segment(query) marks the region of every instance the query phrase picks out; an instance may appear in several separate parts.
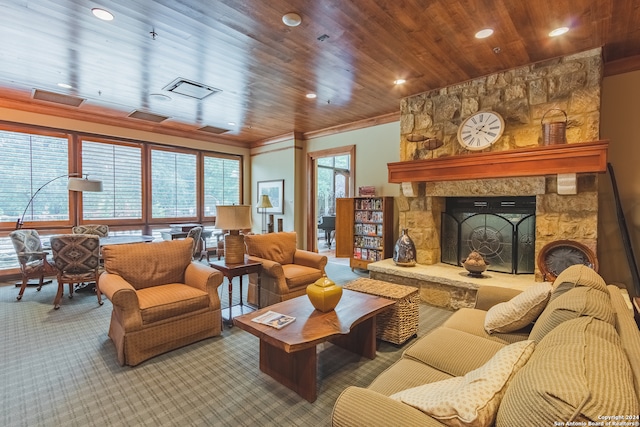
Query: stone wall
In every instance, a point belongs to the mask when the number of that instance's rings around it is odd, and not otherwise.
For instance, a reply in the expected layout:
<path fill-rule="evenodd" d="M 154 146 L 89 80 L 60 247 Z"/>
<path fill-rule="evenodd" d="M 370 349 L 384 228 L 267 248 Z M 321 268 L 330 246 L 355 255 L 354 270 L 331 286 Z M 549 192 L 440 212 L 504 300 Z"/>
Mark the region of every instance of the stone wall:
<path fill-rule="evenodd" d="M 567 113 L 567 139 L 569 143 L 599 140 L 600 111 L 600 97 L 602 77 L 601 48 L 577 54 L 534 64 L 405 98 L 401 102 L 401 128 L 400 161 L 468 154 L 457 141 L 457 129 L 463 119 L 478 111 L 493 110 L 501 114 L 505 121 L 505 133 L 488 151 L 499 151 L 540 145 L 542 138 L 541 121 L 545 113 L 554 108 L 559 108 Z M 408 135 L 421 135 L 442 140 L 445 144 L 434 150 L 428 150 L 425 143 L 407 141 Z M 554 112 L 545 117 L 545 123 L 564 120 L 562 113 Z"/>
<path fill-rule="evenodd" d="M 400 157 L 402 161 L 458 155 L 470 155 L 457 141 L 457 129 L 462 119 L 477 111 L 494 109 L 505 118 L 505 131 L 500 140 L 486 151 L 500 151 L 541 145 L 543 114 L 553 108 L 559 108 L 567 113 L 567 143 L 574 143 L 599 140 L 600 90 L 602 78 L 602 61 L 600 48 L 587 52 L 527 66 L 406 98 L 401 102 L 401 132 Z M 548 243 L 558 240 L 574 240 L 584 244 L 595 252 L 597 241 L 597 174 L 578 174 L 578 195 L 557 195 L 556 176 L 433 182 L 417 184 L 417 197 L 398 197 L 399 229 L 407 228 L 416 246 L 418 263 L 428 265 L 440 262 L 440 225 L 446 197 L 524 195 L 536 195 L 536 258 L 541 248 Z M 428 150 L 424 143 L 407 141 L 408 135 L 421 135 L 442 140 L 445 144 L 434 150 Z M 536 280 L 543 280 L 536 267 Z M 551 116 L 554 122 L 564 116 Z"/>

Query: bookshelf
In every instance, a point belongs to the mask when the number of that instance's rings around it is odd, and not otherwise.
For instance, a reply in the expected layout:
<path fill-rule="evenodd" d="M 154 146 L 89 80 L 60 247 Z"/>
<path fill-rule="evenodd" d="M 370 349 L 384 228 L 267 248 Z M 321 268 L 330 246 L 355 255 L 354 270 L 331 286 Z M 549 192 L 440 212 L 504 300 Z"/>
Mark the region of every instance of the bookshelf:
<path fill-rule="evenodd" d="M 350 268 L 366 269 L 369 263 L 392 257 L 394 242 L 393 197 L 383 196 L 367 197 L 341 198 L 336 200 L 336 257 L 343 257 L 350 258 Z"/>

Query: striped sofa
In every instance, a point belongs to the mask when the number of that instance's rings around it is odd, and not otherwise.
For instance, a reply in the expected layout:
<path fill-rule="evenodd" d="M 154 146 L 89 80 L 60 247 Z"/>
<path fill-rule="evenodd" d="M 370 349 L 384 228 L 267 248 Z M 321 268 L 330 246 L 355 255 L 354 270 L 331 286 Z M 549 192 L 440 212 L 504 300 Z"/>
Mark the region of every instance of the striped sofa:
<path fill-rule="evenodd" d="M 337 398 L 332 415 L 332 426 L 392 426 L 492 425 L 501 426 L 605 425 L 609 422 L 630 422 L 622 425 L 638 425 L 640 385 L 640 332 L 618 286 L 607 285 L 597 273 L 585 266 L 573 266 L 558 276 L 542 312 L 533 323 L 513 332 L 488 334 L 484 328 L 488 310 L 497 303 L 511 300 L 519 291 L 487 286 L 479 289 L 475 308 L 464 308 L 457 311 L 442 325 L 419 339 L 403 352 L 403 356 L 374 380 L 367 388 L 349 387 Z M 499 398 L 492 413 L 482 420 L 451 416 L 439 406 L 424 406 L 435 400 L 440 406 L 439 396 L 419 396 L 413 401 L 422 402 L 421 406 L 397 397 L 409 395 L 415 398 L 415 390 L 432 393 L 441 384 L 447 384 L 483 370 L 502 348 L 532 342 L 533 350 L 523 365 L 501 386 Z M 465 412 L 467 402 L 448 402 L 460 413 Z M 461 392 L 451 398 L 471 399 Z M 476 414 L 487 408 L 473 408 Z"/>
<path fill-rule="evenodd" d="M 109 335 L 115 345 L 119 364 L 134 366 L 152 357 L 203 339 L 220 335 L 222 327 L 220 302 L 217 290 L 223 280 L 222 274 L 208 266 L 192 261 L 193 249 L 193 239 L 103 246 L 105 272 L 100 276 L 99 289 L 113 304 Z"/>

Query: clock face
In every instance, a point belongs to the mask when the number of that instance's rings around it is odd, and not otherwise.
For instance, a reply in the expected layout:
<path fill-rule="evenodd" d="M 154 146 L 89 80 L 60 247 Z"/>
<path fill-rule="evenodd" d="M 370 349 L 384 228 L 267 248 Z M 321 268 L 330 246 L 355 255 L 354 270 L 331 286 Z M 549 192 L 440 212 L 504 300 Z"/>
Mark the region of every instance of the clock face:
<path fill-rule="evenodd" d="M 460 144 L 468 150 L 475 151 L 482 150 L 490 146 L 494 143 L 501 137 L 504 130 L 504 120 L 498 113 L 490 111 L 482 111 L 473 114 L 463 121 L 459 127 L 457 137 Z"/>

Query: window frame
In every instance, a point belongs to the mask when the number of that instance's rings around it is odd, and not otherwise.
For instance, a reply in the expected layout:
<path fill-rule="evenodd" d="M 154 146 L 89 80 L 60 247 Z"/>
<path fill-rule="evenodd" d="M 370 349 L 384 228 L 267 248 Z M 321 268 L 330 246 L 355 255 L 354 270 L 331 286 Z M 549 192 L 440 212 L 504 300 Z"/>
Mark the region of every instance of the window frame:
<path fill-rule="evenodd" d="M 10 132 L 25 134 L 31 136 L 33 135 L 65 139 L 67 140 L 67 174 L 72 176 L 81 174 L 74 171 L 74 165 L 72 153 L 75 149 L 74 138 L 73 133 L 59 130 L 53 130 L 38 128 L 31 128 L 11 125 L 9 124 L 0 123 L 0 130 Z M 78 209 L 77 202 L 77 197 L 75 197 L 75 192 L 68 191 L 68 196 L 67 200 L 68 204 L 69 216 L 67 220 L 42 221 L 25 221 L 22 228 L 51 229 L 66 227 L 71 227 L 75 219 L 74 214 Z M 0 222 L 0 229 L 15 229 L 17 217 L 12 221 L 6 221 Z M 31 198 L 39 190 L 47 187 L 39 187 L 32 191 Z M 26 204 L 23 208 L 27 208 Z"/>

